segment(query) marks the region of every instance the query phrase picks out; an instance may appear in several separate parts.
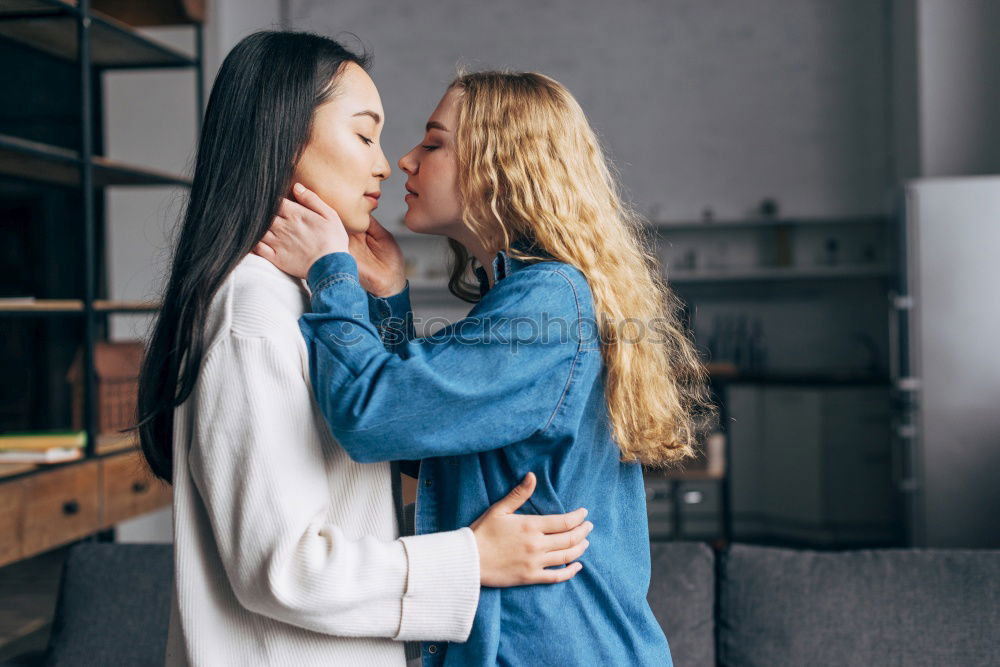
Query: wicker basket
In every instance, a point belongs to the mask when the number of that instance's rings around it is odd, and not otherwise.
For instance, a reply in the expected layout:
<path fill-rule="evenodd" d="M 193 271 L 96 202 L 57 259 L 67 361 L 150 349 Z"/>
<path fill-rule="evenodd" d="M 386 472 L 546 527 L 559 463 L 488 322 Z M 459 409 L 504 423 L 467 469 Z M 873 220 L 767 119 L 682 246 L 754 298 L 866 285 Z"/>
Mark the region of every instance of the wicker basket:
<path fill-rule="evenodd" d="M 97 387 L 96 430 L 97 434 L 116 434 L 135 425 L 137 405 L 138 378 L 144 352 L 143 343 L 136 341 L 122 342 L 97 342 L 94 352 L 94 363 Z M 82 373 L 83 349 L 78 352 L 67 376 L 72 389 L 73 424 L 75 429 L 83 430 L 83 388 Z"/>

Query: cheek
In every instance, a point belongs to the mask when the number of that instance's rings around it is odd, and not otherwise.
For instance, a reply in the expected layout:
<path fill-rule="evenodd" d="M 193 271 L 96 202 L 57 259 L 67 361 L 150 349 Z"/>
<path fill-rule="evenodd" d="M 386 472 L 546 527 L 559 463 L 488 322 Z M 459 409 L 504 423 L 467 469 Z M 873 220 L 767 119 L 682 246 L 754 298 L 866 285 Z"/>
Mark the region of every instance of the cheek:
<path fill-rule="evenodd" d="M 432 185 L 431 190 L 435 207 L 442 214 L 449 217 L 455 217 L 459 204 L 457 169 L 453 157 L 446 155 L 435 156 L 431 166 Z"/>
<path fill-rule="evenodd" d="M 368 214 L 363 197 L 366 180 L 365 163 L 367 155 L 358 155 L 364 151 L 353 150 L 347 142 L 327 142 L 323 144 L 312 144 L 307 148 L 295 170 L 295 179 L 313 191 L 340 215 L 346 227 L 351 231 L 364 231 L 368 225 Z"/>

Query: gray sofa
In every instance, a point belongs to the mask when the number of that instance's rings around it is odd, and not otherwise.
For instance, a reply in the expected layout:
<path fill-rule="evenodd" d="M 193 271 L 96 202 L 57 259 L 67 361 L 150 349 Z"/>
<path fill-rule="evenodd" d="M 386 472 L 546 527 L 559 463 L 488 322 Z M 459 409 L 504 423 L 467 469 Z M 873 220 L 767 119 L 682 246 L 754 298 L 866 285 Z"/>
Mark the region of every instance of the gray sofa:
<path fill-rule="evenodd" d="M 901 665 L 969 666 L 1000 664 L 1000 551 L 930 550 L 868 550 L 823 553 L 736 544 L 718 556 L 704 543 L 680 542 L 652 546 L 653 575 L 648 599 L 670 642 L 674 664 L 681 667 L 723 664 L 740 666 Z M 46 665 L 157 665 L 164 652 L 169 611 L 172 559 L 169 545 L 80 544 L 72 549 L 66 564 Z"/>

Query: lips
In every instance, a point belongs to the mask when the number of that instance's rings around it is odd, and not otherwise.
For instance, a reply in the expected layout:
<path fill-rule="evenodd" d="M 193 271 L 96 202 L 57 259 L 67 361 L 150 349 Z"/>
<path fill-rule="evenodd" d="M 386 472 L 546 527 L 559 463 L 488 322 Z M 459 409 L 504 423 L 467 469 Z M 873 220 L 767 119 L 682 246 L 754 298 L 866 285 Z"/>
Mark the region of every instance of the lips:
<path fill-rule="evenodd" d="M 406 183 L 405 188 L 407 190 L 408 194 L 415 196 L 419 196 L 417 192 L 411 187 L 407 184 Z"/>

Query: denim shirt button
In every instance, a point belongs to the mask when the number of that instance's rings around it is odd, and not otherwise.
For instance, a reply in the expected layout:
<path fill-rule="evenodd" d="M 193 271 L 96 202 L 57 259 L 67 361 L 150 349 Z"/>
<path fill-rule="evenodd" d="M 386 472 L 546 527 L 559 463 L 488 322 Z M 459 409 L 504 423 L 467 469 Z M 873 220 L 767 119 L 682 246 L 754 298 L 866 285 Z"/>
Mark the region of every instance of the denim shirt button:
<path fill-rule="evenodd" d="M 437 646 L 432 644 L 433 645 L 429 645 L 427 649 L 429 654 L 436 654 L 438 650 Z"/>
<path fill-rule="evenodd" d="M 427 488 L 431 487 L 433 483 L 431 479 L 427 478 L 424 479 L 424 484 L 425 488 Z"/>

